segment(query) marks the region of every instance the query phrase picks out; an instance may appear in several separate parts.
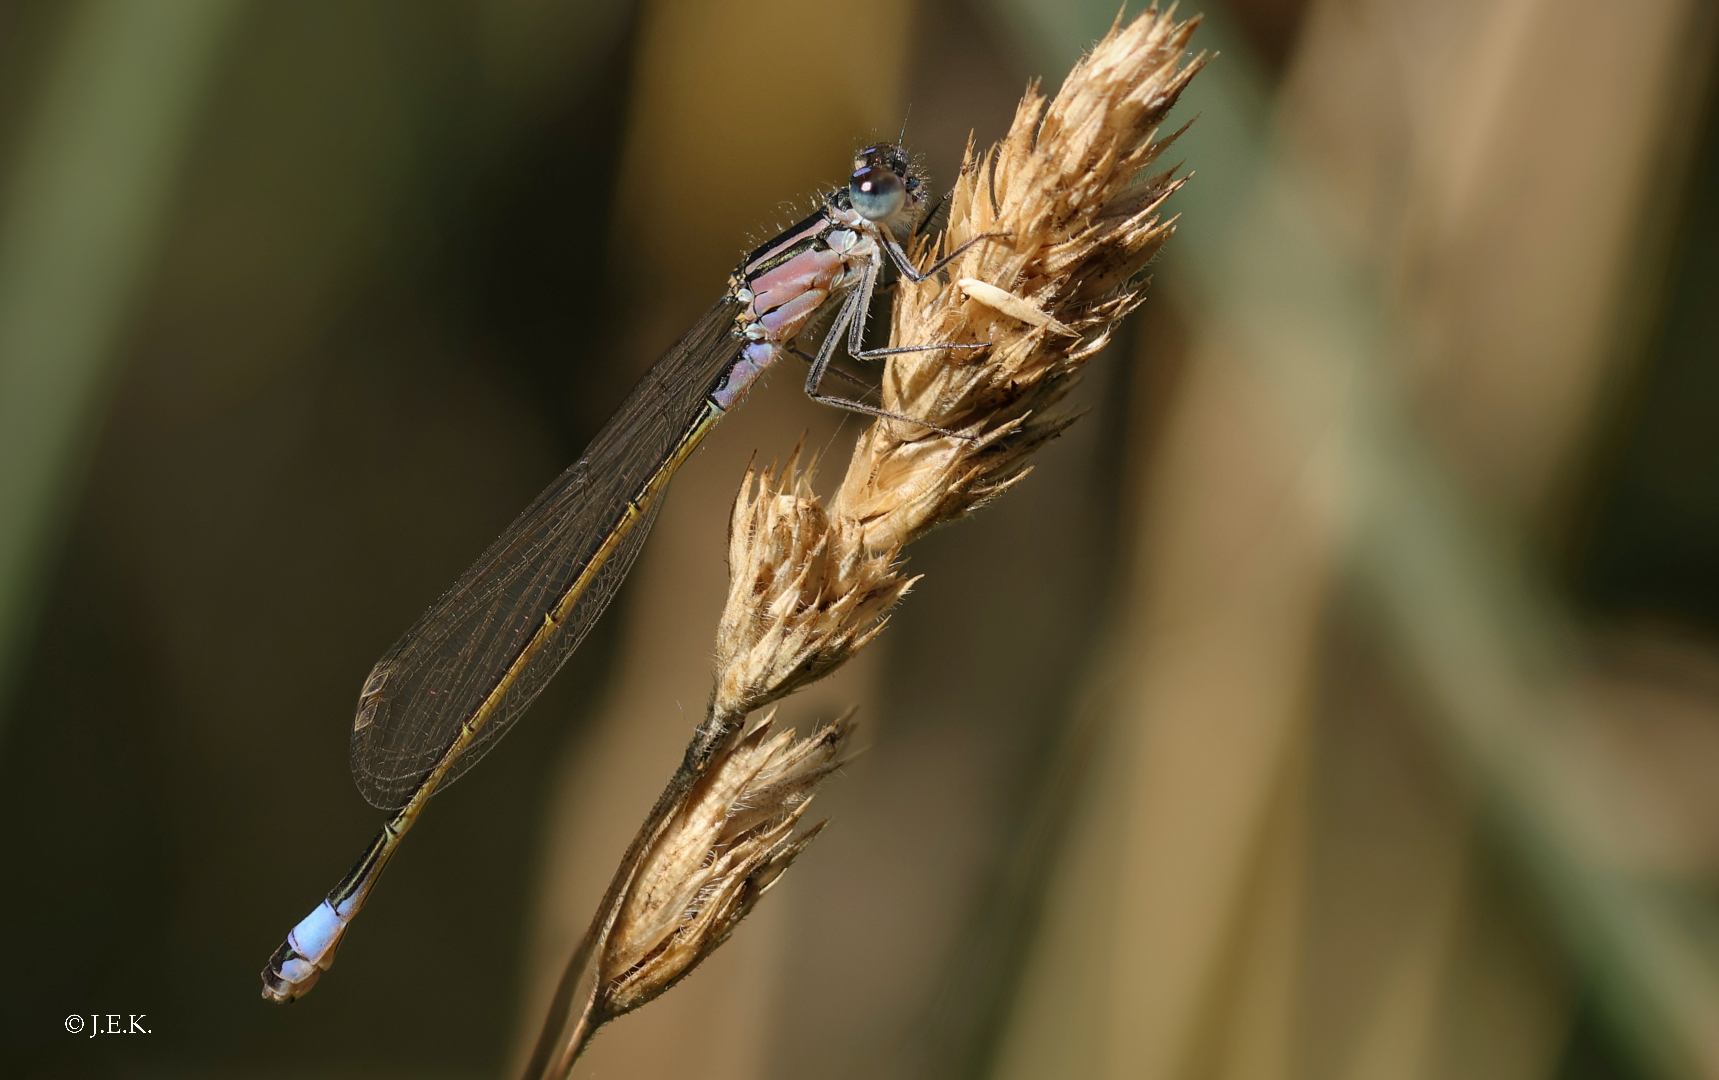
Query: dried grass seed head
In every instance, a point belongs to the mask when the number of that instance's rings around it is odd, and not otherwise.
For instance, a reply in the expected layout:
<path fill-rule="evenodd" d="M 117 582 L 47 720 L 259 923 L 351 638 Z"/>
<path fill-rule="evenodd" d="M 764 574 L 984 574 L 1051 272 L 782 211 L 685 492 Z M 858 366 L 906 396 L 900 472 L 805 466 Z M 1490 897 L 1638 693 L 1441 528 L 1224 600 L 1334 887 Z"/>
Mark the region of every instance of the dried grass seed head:
<path fill-rule="evenodd" d="M 713 720 L 725 726 L 838 667 L 877 633 L 888 610 L 911 585 L 900 564 L 900 550 L 928 530 L 971 513 L 1025 477 L 1032 454 L 1073 422 L 1053 412 L 1086 361 L 1104 347 L 1116 323 L 1144 299 L 1140 274 L 1174 229 L 1159 210 L 1180 183 L 1167 172 L 1140 179 L 1175 136 L 1156 141 L 1156 133 L 1204 58 L 1185 55 L 1197 20 L 1180 21 L 1154 7 L 1125 27 L 1119 24 L 1074 68 L 1053 100 L 1029 87 L 1005 141 L 981 156 L 970 144 L 953 195 L 949 227 L 938 244 L 919 244 L 920 265 L 972 241 L 943 279 L 899 283 L 892 342 L 984 343 L 986 348 L 891 355 L 883 379 L 883 408 L 968 435 L 959 439 L 918 424 L 878 420 L 860 436 L 841 485 L 827 512 L 792 462 L 782 475 L 749 471 L 734 509 L 730 535 L 730 588 L 718 641 Z"/>
<path fill-rule="evenodd" d="M 896 573 L 894 552 L 874 553 L 842 535 L 844 523 L 831 520 L 809 486 L 813 467 L 799 468 L 799 447 L 784 468 L 748 469 L 731 516 L 729 539 L 729 593 L 718 630 L 712 712 L 719 722 L 729 724 L 825 675 L 881 631 L 885 613 L 913 583 Z"/>
<path fill-rule="evenodd" d="M 989 349 L 892 356 L 883 382 L 884 408 L 985 437 L 971 443 L 899 423 L 881 422 L 866 431 L 831 513 L 863 522 L 866 543 L 876 549 L 900 548 L 930 528 L 970 513 L 1019 479 L 1031 454 L 1068 424 L 1051 413 L 1086 360 L 1103 347 L 1116 323 L 1144 299 L 1138 276 L 1174 230 L 1159 214 L 1164 201 L 1182 183 L 1166 173 L 1140 179 L 1174 138 L 1155 140 L 1156 133 L 1204 58 L 1185 58 L 1196 20 L 1182 21 L 1153 9 L 1106 36 L 1071 72 L 1052 101 L 1030 87 L 1003 142 L 984 155 L 968 149 L 955 189 L 942 251 L 997 232 L 1007 238 L 977 241 L 954 262 L 948 282 L 902 283 L 895 308 L 893 341 L 988 342 Z"/>
<path fill-rule="evenodd" d="M 775 732 L 770 716 L 714 760 L 644 856 L 603 946 L 600 969 L 602 1013 L 612 1019 L 644 1004 L 679 981 L 724 940 L 820 830 L 822 822 L 795 836 L 794 832 L 819 784 L 843 763 L 841 752 L 854 726 L 847 716 L 806 739 L 797 739 L 792 729 Z"/>

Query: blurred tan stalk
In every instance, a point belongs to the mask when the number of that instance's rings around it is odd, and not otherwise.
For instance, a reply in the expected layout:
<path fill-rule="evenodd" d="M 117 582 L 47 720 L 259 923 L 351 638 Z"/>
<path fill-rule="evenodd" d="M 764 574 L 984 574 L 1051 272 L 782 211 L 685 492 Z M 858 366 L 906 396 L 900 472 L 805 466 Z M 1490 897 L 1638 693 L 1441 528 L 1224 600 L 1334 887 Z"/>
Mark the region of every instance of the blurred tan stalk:
<path fill-rule="evenodd" d="M 1023 100 L 1008 138 L 990 153 L 967 156 L 941 244 L 919 245 L 920 260 L 985 236 L 951 266 L 953 281 L 901 285 L 893 340 L 985 344 L 986 348 L 893 356 L 885 373 L 882 406 L 937 426 L 879 420 L 862 434 L 839 492 L 826 511 L 794 459 L 781 473 L 747 474 L 730 528 L 730 591 L 718 632 L 716 680 L 708 716 L 626 856 L 564 976 L 527 1076 L 563 1077 L 599 1027 L 672 985 L 714 949 L 811 837 L 789 839 L 787 829 L 811 795 L 811 782 L 774 783 L 737 797 L 757 733 L 738 742 L 748 714 L 830 673 L 877 635 L 888 610 L 911 585 L 900 564 L 902 547 L 935 526 L 969 514 L 1025 476 L 1030 455 L 1072 421 L 1045 412 L 1063 397 L 1084 362 L 1103 348 L 1115 323 L 1144 298 L 1139 274 L 1172 232 L 1158 210 L 1180 183 L 1166 174 L 1139 180 L 1170 142 L 1154 136 L 1203 59 L 1185 56 L 1195 20 L 1179 22 L 1154 8 L 1100 41 L 1049 103 L 1032 88 Z M 762 791 L 784 791 L 791 802 L 764 808 L 769 843 L 752 846 L 722 883 L 710 882 L 711 868 L 732 856 L 719 824 L 762 799 Z M 844 728 L 783 748 L 828 772 Z M 807 745 L 829 745 L 828 756 L 813 755 Z M 632 973 L 650 971 L 636 992 Z M 708 917 L 707 891 L 720 914 Z"/>
<path fill-rule="evenodd" d="M 1664 1075 L 1719 1076 L 1714 980 L 1669 912 L 1656 911 L 1646 882 L 1690 856 L 1642 865 L 1672 831 L 1591 739 L 1592 703 L 1579 700 L 1566 645 L 1572 622 L 1518 572 L 1518 550 L 1560 510 L 1560 485 L 1581 457 L 1632 320 L 1628 282 L 1663 183 L 1657 174 L 1685 89 L 1689 3 L 1447 5 L 1411 0 L 1314 4 L 1271 130 L 1230 133 L 1230 147 L 1258 158 L 1259 183 L 1225 205 L 1189 207 L 1212 239 L 1177 247 L 1187 270 L 1175 292 L 1193 325 L 1189 375 L 1140 487 L 1142 530 L 1111 676 L 1113 729 L 1081 808 L 1081 825 L 1051 877 L 1053 893 L 996 1074 L 1004 1078 L 1549 1077 L 1557 1067 L 1575 1006 L 1567 957 L 1579 962 L 1612 1030 Z M 1512 865 L 1536 885 L 1537 907 L 1526 912 L 1470 837 L 1479 787 Z M 1267 114 L 1268 101 L 1238 92 L 1235 70 L 1219 63 L 1226 92 Z M 1340 574 L 1359 587 L 1339 598 Z"/>

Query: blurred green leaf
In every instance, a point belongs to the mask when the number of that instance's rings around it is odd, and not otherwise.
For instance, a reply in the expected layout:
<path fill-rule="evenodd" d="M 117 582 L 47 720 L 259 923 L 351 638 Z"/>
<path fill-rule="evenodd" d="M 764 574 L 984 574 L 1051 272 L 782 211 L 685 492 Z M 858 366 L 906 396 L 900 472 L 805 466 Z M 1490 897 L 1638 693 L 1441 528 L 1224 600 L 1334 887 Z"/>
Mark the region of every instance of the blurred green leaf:
<path fill-rule="evenodd" d="M 57 59 L 49 66 L 37 113 L 29 119 L 0 210 L 0 716 L 51 567 L 50 552 L 80 483 L 96 434 L 130 307 L 149 272 L 182 158 L 220 44 L 238 9 L 237 0 L 85 0 L 68 20 Z"/>

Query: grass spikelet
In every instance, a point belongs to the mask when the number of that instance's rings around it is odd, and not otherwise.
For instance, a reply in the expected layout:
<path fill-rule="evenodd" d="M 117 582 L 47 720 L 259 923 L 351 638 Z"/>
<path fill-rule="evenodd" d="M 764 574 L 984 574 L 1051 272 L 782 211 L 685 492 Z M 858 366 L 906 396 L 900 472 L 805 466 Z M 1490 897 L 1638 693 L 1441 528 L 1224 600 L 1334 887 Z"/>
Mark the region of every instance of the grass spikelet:
<path fill-rule="evenodd" d="M 721 717 L 741 717 L 829 673 L 881 631 L 887 611 L 913 583 L 894 572 L 895 551 L 874 552 L 839 533 L 845 523 L 831 520 L 809 488 L 810 470 L 800 471 L 798 448 L 779 476 L 772 466 L 758 473 L 749 468 L 733 510 L 729 539 L 730 587 L 718 633 L 712 712 Z"/>
<path fill-rule="evenodd" d="M 819 782 L 841 765 L 839 756 L 853 725 L 846 717 L 808 739 L 796 740 L 792 731 L 775 732 L 768 717 L 700 778 L 645 854 L 602 951 L 599 964 L 606 1015 L 619 1016 L 646 1003 L 675 984 L 723 941 L 823 826 L 821 822 L 797 836 L 793 834 Z"/>

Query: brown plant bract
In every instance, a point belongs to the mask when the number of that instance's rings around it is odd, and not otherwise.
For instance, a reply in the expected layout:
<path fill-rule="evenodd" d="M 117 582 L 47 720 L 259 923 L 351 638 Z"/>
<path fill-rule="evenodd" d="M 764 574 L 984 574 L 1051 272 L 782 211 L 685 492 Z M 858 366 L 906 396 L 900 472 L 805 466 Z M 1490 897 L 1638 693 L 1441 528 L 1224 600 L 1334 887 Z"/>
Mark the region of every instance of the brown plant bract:
<path fill-rule="evenodd" d="M 717 635 L 715 712 L 722 717 L 740 717 L 826 674 L 881 631 L 885 613 L 913 583 L 893 571 L 893 552 L 874 553 L 841 531 L 853 526 L 842 518 L 831 519 L 810 489 L 807 473 L 796 468 L 801 452 L 797 449 L 779 479 L 773 467 L 758 473 L 749 467 L 732 514 L 729 537 L 730 588 Z"/>
<path fill-rule="evenodd" d="M 890 358 L 882 384 L 883 408 L 970 436 L 960 439 L 923 426 L 880 419 L 860 437 L 838 493 L 826 511 L 791 462 L 783 474 L 748 472 L 735 506 L 730 535 L 730 591 L 719 629 L 712 721 L 727 726 L 838 667 L 880 630 L 888 609 L 909 589 L 899 555 L 906 545 L 932 528 L 969 514 L 1024 477 L 1031 454 L 1074 421 L 1048 412 L 1066 394 L 1085 361 L 1102 349 L 1117 322 L 1144 299 L 1144 283 L 1135 279 L 1173 231 L 1158 210 L 1182 182 L 1165 173 L 1139 180 L 1175 137 L 1154 141 L 1156 131 L 1205 58 L 1184 59 L 1196 21 L 1153 9 L 1109 35 L 1073 70 L 1052 102 L 1029 88 L 1006 139 L 986 155 L 966 154 L 940 251 L 980 238 L 950 267 L 950 281 L 901 282 L 894 312 L 893 342 L 987 343 L 987 348 L 899 354 Z M 923 245 L 915 254 L 925 266 L 936 253 Z"/>
<path fill-rule="evenodd" d="M 853 726 L 846 718 L 801 741 L 789 730 L 772 735 L 772 722 L 768 717 L 702 775 L 644 857 L 606 943 L 600 964 L 609 1014 L 618 1016 L 642 1005 L 669 988 L 722 942 L 822 827 L 822 822 L 796 837 L 792 834 L 819 783 L 841 764 L 838 756 Z"/>
<path fill-rule="evenodd" d="M 889 610 L 914 582 L 903 574 L 901 549 L 932 528 L 967 515 L 1024 477 L 1032 453 L 1067 427 L 1074 418 L 1052 414 L 1084 363 L 1105 345 L 1116 323 L 1144 299 L 1140 273 L 1174 229 L 1158 212 L 1181 182 L 1166 173 L 1139 180 L 1175 136 L 1154 142 L 1157 129 L 1205 58 L 1185 55 L 1195 23 L 1153 8 L 1099 42 L 1049 103 L 1030 87 L 1005 141 L 981 157 L 968 148 L 944 237 L 913 252 L 925 267 L 942 251 L 980 237 L 952 266 L 947 282 L 900 283 L 892 328 L 894 342 L 984 343 L 984 348 L 894 355 L 884 372 L 882 407 L 968 436 L 960 439 L 918 424 L 881 420 L 861 434 L 839 490 L 826 510 L 812 491 L 797 452 L 784 469 L 748 470 L 730 520 L 730 587 L 718 632 L 715 682 L 709 715 L 624 858 L 557 992 L 526 1076 L 565 1077 L 597 1027 L 666 991 L 720 944 L 822 826 L 792 835 L 816 787 L 834 768 L 851 726 L 844 720 L 807 740 L 771 734 L 768 719 L 742 737 L 747 715 L 836 669 L 881 631 Z"/>

